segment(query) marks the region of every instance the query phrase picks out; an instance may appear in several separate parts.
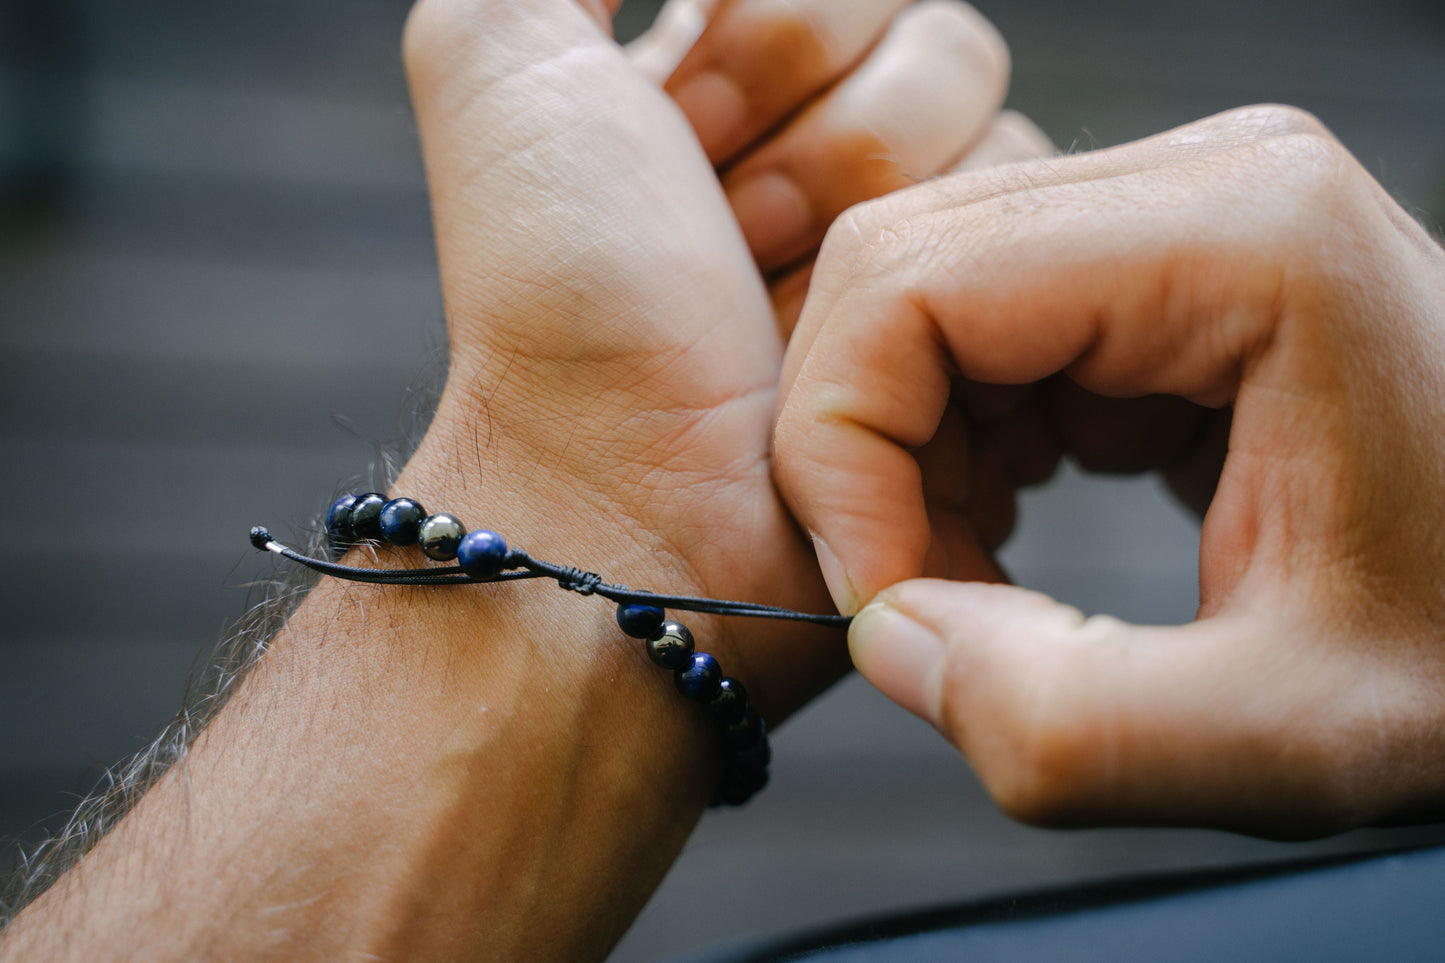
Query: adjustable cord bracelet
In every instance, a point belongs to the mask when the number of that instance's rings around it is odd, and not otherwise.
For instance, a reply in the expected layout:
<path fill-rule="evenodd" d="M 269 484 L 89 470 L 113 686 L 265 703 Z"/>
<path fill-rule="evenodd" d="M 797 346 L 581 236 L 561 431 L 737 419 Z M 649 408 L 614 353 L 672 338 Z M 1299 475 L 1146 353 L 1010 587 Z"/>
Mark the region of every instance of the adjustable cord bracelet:
<path fill-rule="evenodd" d="M 748 703 L 747 693 L 739 680 L 724 676 L 716 657 L 696 650 L 692 633 L 680 622 L 667 618 L 667 608 L 721 615 L 799 621 L 845 629 L 852 619 L 839 615 L 817 615 L 753 603 L 639 591 L 604 582 L 598 574 L 535 559 L 522 550 L 509 548 L 501 534 L 483 528 L 468 532 L 457 518 L 447 513 L 427 514 L 420 504 L 409 498 L 388 499 L 379 493 L 343 496 L 328 509 L 326 527 L 330 549 L 339 556 L 356 541 L 383 541 L 400 546 L 419 545 L 429 559 L 458 562 L 455 566 L 392 570 L 367 569 L 309 557 L 276 541 L 264 526 L 250 529 L 252 545 L 329 576 L 373 584 L 456 585 L 551 577 L 563 589 L 585 595 L 596 595 L 618 603 L 616 620 L 624 634 L 643 641 L 651 662 L 672 672 L 680 694 L 701 704 L 706 714 L 720 726 L 728 763 L 712 805 L 742 805 L 767 784 L 771 750 L 763 718 Z"/>

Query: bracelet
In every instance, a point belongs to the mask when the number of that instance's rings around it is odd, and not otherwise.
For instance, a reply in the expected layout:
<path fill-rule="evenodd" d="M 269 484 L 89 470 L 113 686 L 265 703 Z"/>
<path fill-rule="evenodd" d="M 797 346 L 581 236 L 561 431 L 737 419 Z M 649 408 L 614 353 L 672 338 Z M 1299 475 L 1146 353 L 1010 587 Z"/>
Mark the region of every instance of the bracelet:
<path fill-rule="evenodd" d="M 446 513 L 428 514 L 416 500 L 369 493 L 342 496 L 327 510 L 326 529 L 330 551 L 339 556 L 357 541 L 382 541 L 399 546 L 417 545 L 433 561 L 456 561 L 456 566 L 390 570 L 354 567 L 307 556 L 276 541 L 265 527 L 252 527 L 249 538 L 254 546 L 326 575 L 372 584 L 451 585 L 551 578 L 564 590 L 606 598 L 617 603 L 616 621 L 625 635 L 642 640 L 651 662 L 671 673 L 681 695 L 701 704 L 704 713 L 720 727 L 728 761 L 711 805 L 742 805 L 768 783 L 771 748 L 764 719 L 749 703 L 745 687 L 736 679 L 724 676 L 715 656 L 697 651 L 692 633 L 681 623 L 667 617 L 667 608 L 721 615 L 798 621 L 846 629 L 852 618 L 840 615 L 818 615 L 754 603 L 640 591 L 605 582 L 598 574 L 535 559 L 523 551 L 509 547 L 501 534 L 487 529 L 468 531 L 456 517 Z"/>

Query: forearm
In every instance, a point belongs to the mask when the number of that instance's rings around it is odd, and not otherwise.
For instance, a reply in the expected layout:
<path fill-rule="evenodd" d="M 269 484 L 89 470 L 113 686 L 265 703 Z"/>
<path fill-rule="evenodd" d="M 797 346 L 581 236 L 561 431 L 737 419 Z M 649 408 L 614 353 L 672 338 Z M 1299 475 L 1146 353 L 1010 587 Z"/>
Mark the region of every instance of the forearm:
<path fill-rule="evenodd" d="M 576 958 L 601 955 L 615 942 L 662 876 L 708 799 L 718 772 L 708 728 L 613 622 L 610 607 L 529 584 L 444 588 L 376 587 L 326 581 L 306 600 L 238 693 L 180 763 L 77 868 L 15 921 L 0 951 L 0 958 L 97 958 L 138 953 L 152 959 L 284 954 L 332 958 L 350 952 L 421 957 Z M 499 498 L 482 471 L 465 492 L 447 445 L 430 444 L 399 479 L 396 489 L 507 533 L 524 544 L 634 581 L 684 587 L 668 559 L 643 552 L 620 524 L 601 518 L 595 531 L 577 531 L 544 496 Z M 433 440 L 459 428 L 435 425 Z"/>

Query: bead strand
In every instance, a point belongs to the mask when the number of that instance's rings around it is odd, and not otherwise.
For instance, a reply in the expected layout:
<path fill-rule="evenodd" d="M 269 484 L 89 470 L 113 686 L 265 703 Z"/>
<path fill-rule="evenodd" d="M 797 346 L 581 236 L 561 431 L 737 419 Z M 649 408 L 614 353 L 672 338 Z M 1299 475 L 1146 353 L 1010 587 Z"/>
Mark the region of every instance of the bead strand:
<path fill-rule="evenodd" d="M 748 703 L 746 691 L 739 680 L 724 676 L 717 659 L 710 654 L 696 651 L 692 634 L 682 623 L 667 619 L 664 609 L 652 606 L 624 603 L 618 606 L 616 617 L 619 626 L 625 634 L 644 641 L 647 655 L 654 664 L 673 673 L 676 686 L 682 695 L 701 704 L 705 712 L 722 730 L 723 745 L 727 752 L 727 764 L 722 782 L 713 801 L 713 805 L 742 805 L 767 784 L 771 751 L 764 720 Z"/>
<path fill-rule="evenodd" d="M 726 759 L 724 775 L 712 801 L 713 805 L 742 805 L 768 783 L 771 752 L 764 719 L 749 703 L 746 691 L 740 681 L 724 675 L 716 657 L 696 650 L 693 634 L 682 623 L 669 619 L 662 607 L 625 602 L 618 605 L 615 619 L 624 634 L 643 641 L 647 656 L 655 665 L 672 672 L 677 690 L 685 697 L 700 704 L 705 714 L 720 728 Z M 334 502 L 326 514 L 327 541 L 334 555 L 341 555 L 358 540 L 384 541 L 399 546 L 419 545 L 424 554 L 436 561 L 456 561 L 462 572 L 482 581 L 496 576 L 507 567 L 511 553 L 502 535 L 484 528 L 468 532 L 456 517 L 446 513 L 428 514 L 418 502 L 408 498 L 389 499 L 378 493 L 346 494 Z"/>

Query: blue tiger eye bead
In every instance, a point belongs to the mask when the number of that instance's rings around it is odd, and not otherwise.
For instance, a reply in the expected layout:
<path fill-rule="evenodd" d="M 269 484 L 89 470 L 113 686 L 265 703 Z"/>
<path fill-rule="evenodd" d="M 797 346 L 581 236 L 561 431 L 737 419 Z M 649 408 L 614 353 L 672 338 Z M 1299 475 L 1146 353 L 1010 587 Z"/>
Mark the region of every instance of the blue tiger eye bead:
<path fill-rule="evenodd" d="M 639 639 L 651 639 L 661 631 L 665 618 L 664 610 L 654 606 L 624 603 L 618 606 L 616 617 L 617 622 L 622 631 L 628 636 Z"/>
<path fill-rule="evenodd" d="M 754 709 L 748 709 L 740 720 L 725 727 L 723 731 L 723 743 L 729 751 L 740 753 L 752 748 L 765 738 L 763 719 Z"/>
<path fill-rule="evenodd" d="M 748 707 L 746 690 L 738 680 L 729 677 L 721 680 L 717 693 L 705 705 L 706 712 L 714 721 L 722 725 L 730 725 L 742 720 Z"/>
<path fill-rule="evenodd" d="M 503 570 L 509 551 L 505 541 L 500 534 L 490 530 L 480 529 L 469 533 L 462 538 L 457 550 L 457 561 L 461 568 L 468 574 L 478 578 L 489 578 L 498 574 Z"/>
<path fill-rule="evenodd" d="M 714 657 L 706 653 L 694 653 L 690 660 L 690 664 L 676 671 L 674 677 L 677 688 L 686 697 L 700 701 L 707 701 L 717 692 L 722 676 L 720 666 Z"/>
<path fill-rule="evenodd" d="M 380 540 L 382 536 L 380 521 L 380 515 L 387 498 L 379 493 L 369 493 L 357 497 L 350 512 L 350 523 L 356 538 L 367 540 Z"/>
<path fill-rule="evenodd" d="M 671 670 L 683 670 L 691 665 L 695 645 L 693 637 L 689 630 L 679 622 L 669 620 L 662 623 L 658 632 L 646 644 L 647 653 L 653 663 L 663 668 Z"/>
<path fill-rule="evenodd" d="M 459 520 L 450 514 L 438 513 L 425 518 L 419 527 L 418 540 L 424 554 L 437 561 L 449 561 L 456 558 L 458 548 L 466 530 Z"/>
<path fill-rule="evenodd" d="M 385 503 L 380 512 L 379 523 L 383 537 L 392 544 L 400 546 L 409 546 L 417 543 L 421 523 L 427 515 L 420 504 L 410 498 L 397 498 Z"/>

